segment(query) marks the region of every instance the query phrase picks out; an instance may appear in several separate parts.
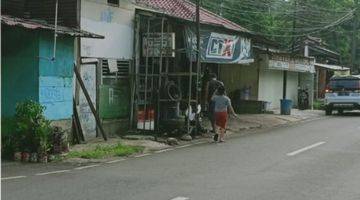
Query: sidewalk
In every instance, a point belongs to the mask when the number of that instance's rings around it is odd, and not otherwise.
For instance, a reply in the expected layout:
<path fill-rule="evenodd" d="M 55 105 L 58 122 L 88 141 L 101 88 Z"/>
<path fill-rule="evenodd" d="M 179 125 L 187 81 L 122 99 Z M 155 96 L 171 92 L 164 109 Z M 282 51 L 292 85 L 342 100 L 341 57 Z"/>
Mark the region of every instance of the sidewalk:
<path fill-rule="evenodd" d="M 229 140 L 234 136 L 250 132 L 255 133 L 259 130 L 293 124 L 301 121 L 317 119 L 325 116 L 322 111 L 314 111 L 310 110 L 304 111 L 292 110 L 292 115 L 288 116 L 281 115 L 274 113 L 276 114 L 247 114 L 239 115 L 239 119 L 230 119 L 227 132 Z M 131 139 L 126 139 L 118 137 L 114 138 L 110 138 L 106 143 L 100 138 L 93 139 L 84 144 L 75 145 L 71 147 L 71 151 L 77 151 L 93 149 L 97 146 L 109 146 L 114 145 L 120 142 L 125 145 L 138 146 L 143 146 L 144 150 L 142 154 L 172 150 L 202 143 L 212 142 L 212 134 L 208 133 L 193 139 L 190 141 L 185 141 L 173 138 L 177 141 L 175 146 L 167 144 L 167 138 L 156 138 L 152 136 L 135 136 L 125 137 Z M 120 158 L 109 157 L 111 158 L 99 159 L 89 159 L 75 158 L 63 160 L 63 162 L 59 162 L 46 164 L 31 164 L 7 161 L 1 163 L 3 177 L 7 175 L 6 171 L 23 170 L 26 168 L 38 168 L 39 166 L 72 165 L 82 166 L 91 163 L 101 163 L 108 162 L 115 159 L 119 159 Z M 204 126 L 210 130 L 210 125 L 209 121 L 204 121 Z M 129 157 L 139 156 L 137 155 L 133 155 Z"/>

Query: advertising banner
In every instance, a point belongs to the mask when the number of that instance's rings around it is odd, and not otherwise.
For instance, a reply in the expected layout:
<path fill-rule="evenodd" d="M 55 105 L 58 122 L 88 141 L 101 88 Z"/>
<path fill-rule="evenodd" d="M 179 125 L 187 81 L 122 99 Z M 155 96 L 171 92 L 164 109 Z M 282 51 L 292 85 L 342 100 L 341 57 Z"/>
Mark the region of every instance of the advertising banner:
<path fill-rule="evenodd" d="M 252 56 L 251 45 L 251 39 L 238 36 L 239 35 L 232 35 L 215 32 L 208 30 L 201 30 L 200 34 L 201 54 L 200 52 L 202 62 L 215 63 L 226 63 L 243 64 L 255 62 Z M 188 56 L 195 62 L 196 56 L 196 36 L 195 32 L 189 26 L 185 30 L 186 45 L 188 49 L 193 51 L 188 51 Z"/>

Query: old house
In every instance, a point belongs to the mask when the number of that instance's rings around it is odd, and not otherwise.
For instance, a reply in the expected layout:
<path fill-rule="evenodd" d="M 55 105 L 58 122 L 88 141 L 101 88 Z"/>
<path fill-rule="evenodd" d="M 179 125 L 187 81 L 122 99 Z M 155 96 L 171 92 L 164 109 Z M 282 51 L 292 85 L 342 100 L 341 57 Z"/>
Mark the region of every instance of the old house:
<path fill-rule="evenodd" d="M 156 129 L 176 119 L 182 114 L 188 115 L 188 109 L 197 110 L 197 105 L 204 103 L 206 98 L 198 91 L 206 84 L 208 72 L 217 73 L 220 80 L 224 80 L 221 70 L 230 66 L 237 66 L 249 64 L 254 62 L 251 45 L 253 40 L 263 39 L 254 35 L 247 29 L 200 7 L 199 13 L 201 26 L 200 33 L 200 40 L 201 52 L 197 53 L 196 49 L 197 41 L 196 36 L 195 15 L 196 5 L 189 1 L 173 0 L 166 1 L 162 0 L 136 0 L 136 15 L 135 44 L 134 48 L 135 56 L 135 71 L 136 77 L 134 97 L 134 116 L 133 120 L 138 122 L 136 127 L 140 129 Z M 196 59 L 199 54 L 201 64 L 199 69 L 196 64 Z M 226 88 L 231 88 L 234 84 L 228 84 Z M 178 128 L 171 124 L 172 129 Z"/>
<path fill-rule="evenodd" d="M 79 41 L 80 50 L 79 53 L 81 60 L 81 72 L 87 74 L 87 88 L 98 111 L 106 133 L 111 134 L 118 134 L 125 133 L 129 129 L 130 105 L 131 92 L 130 87 L 131 70 L 133 61 L 133 48 L 134 26 L 135 7 L 131 1 L 121 0 L 100 0 L 96 1 L 86 0 L 81 0 L 81 8 L 79 12 L 81 29 L 98 33 L 106 37 L 102 40 L 94 40 L 83 38 Z M 88 137 L 95 137 L 97 133 L 95 120 L 84 98 L 80 95 L 79 102 L 79 108 L 83 119 L 83 128 Z"/>
<path fill-rule="evenodd" d="M 57 25 L 56 31 L 57 33 L 55 45 L 54 40 L 54 35 L 55 27 L 45 22 L 36 20 L 20 18 L 7 15 L 2 15 L 1 19 L 2 27 L 2 57 L 1 62 L 2 68 L 2 89 L 2 117 L 10 117 L 14 115 L 16 103 L 28 99 L 37 101 L 46 107 L 45 116 L 67 129 L 71 128 L 71 119 L 73 112 L 73 67 L 76 60 L 74 42 L 76 37 L 102 38 L 102 36 L 94 34 L 74 28 Z"/>
<path fill-rule="evenodd" d="M 307 88 L 311 91 L 312 75 L 314 72 L 314 60 L 311 58 L 306 58 L 302 56 L 295 56 L 287 52 L 269 48 L 265 48 L 257 44 L 253 46 L 255 62 L 248 65 L 230 66 L 221 68 L 220 72 L 225 84 L 230 88 L 230 91 L 234 99 L 239 102 L 240 107 L 238 111 L 241 112 L 260 112 L 265 109 L 272 110 L 276 110 L 280 108 L 280 99 L 286 98 L 292 101 L 294 107 L 297 107 L 298 97 L 298 88 Z"/>
<path fill-rule="evenodd" d="M 350 68 L 345 67 L 340 65 L 340 54 L 333 50 L 331 50 L 327 44 L 319 38 L 308 36 L 301 40 L 296 43 L 295 50 L 296 53 L 309 57 L 314 57 L 316 62 L 314 63 L 316 72 L 314 79 L 314 99 L 323 99 L 325 95 L 325 91 L 331 77 L 335 74 L 350 74 Z"/>

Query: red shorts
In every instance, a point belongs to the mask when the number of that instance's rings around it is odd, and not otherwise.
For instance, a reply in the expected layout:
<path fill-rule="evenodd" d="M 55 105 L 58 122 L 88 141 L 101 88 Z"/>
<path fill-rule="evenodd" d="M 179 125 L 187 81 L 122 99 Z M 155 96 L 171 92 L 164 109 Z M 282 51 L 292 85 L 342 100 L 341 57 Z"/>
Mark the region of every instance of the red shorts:
<path fill-rule="evenodd" d="M 216 125 L 220 127 L 221 128 L 225 129 L 226 127 L 227 122 L 228 114 L 227 112 L 215 112 L 215 121 Z"/>

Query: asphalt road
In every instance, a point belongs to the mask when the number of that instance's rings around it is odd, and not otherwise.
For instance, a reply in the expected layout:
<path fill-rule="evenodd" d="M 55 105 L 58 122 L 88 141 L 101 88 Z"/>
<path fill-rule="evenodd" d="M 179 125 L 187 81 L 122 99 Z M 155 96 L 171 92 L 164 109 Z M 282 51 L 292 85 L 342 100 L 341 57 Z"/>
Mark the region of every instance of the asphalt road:
<path fill-rule="evenodd" d="M 2 180 L 2 198 L 8 200 L 61 200 L 65 199 L 120 200 L 168 200 L 172 199 L 183 200 L 317 200 L 360 200 L 360 115 L 355 116 L 333 116 L 328 118 L 263 132 L 230 139 L 226 143 L 218 144 L 209 143 L 146 156 L 83 169 L 65 171 L 51 174 L 43 174 L 31 175 L 21 178 Z M 62 170 L 58 167 L 49 167 L 45 170 Z"/>

